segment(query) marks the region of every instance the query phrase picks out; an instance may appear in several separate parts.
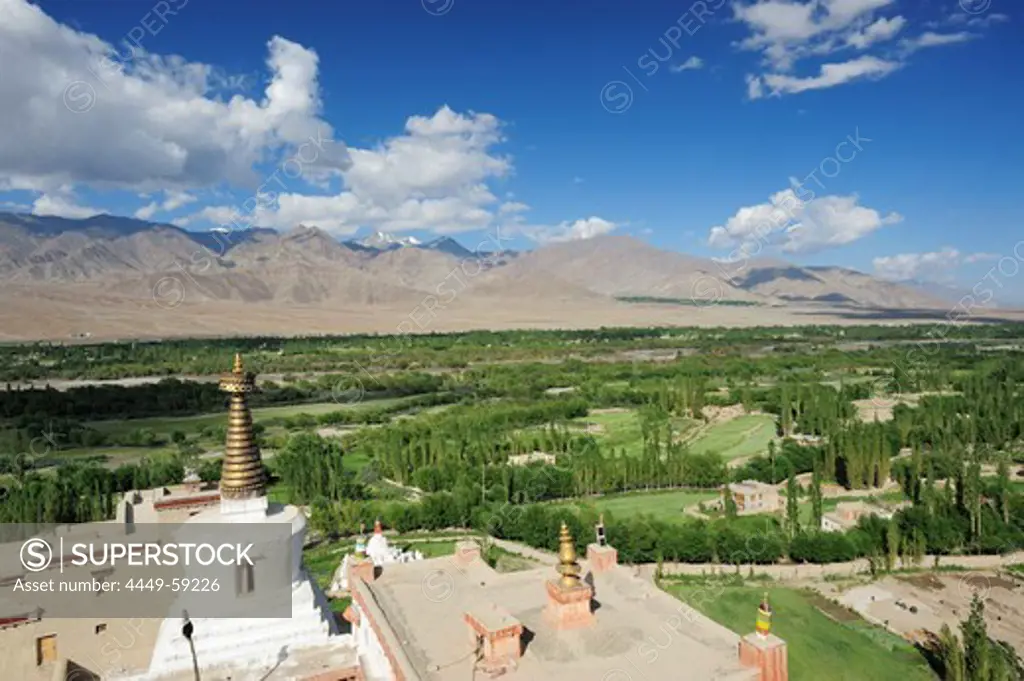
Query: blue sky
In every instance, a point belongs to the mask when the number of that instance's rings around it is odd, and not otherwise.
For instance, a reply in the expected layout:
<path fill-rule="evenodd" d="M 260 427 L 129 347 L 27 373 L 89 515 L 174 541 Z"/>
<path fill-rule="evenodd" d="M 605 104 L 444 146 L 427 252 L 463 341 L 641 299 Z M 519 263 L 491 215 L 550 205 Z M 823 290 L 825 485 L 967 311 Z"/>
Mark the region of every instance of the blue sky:
<path fill-rule="evenodd" d="M 447 232 L 471 245 L 498 228 L 517 248 L 611 232 L 638 236 L 658 246 L 706 256 L 768 255 L 807 264 L 840 264 L 886 275 L 974 283 L 1007 256 L 1019 264 L 1024 150 L 1021 14 L 1010 0 L 807 0 L 672 2 L 419 0 L 355 3 L 169 0 L 165 3 L 54 0 L 31 7 L 23 0 L 0 0 L 0 14 L 11 12 L 0 33 L 0 100 L 18 100 L 10 120 L 29 121 L 30 130 L 0 129 L 0 165 L 0 206 L 75 217 L 101 210 L 204 229 L 227 221 L 272 225 L 316 224 L 342 237 L 378 228 L 423 237 Z M 306 144 L 299 170 L 269 195 L 265 182 Z M 1012 280 L 1013 264 L 1003 261 L 1002 281 Z"/>

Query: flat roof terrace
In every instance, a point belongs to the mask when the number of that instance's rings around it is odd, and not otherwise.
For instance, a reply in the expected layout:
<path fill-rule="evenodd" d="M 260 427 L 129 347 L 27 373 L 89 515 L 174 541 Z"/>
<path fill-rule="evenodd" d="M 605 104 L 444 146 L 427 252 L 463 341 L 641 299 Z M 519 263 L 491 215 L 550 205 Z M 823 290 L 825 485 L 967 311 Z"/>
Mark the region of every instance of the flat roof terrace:
<path fill-rule="evenodd" d="M 491 612 L 495 626 L 517 621 L 523 625 L 523 656 L 508 677 L 537 681 L 575 679 L 591 679 L 607 681 L 655 681 L 678 677 L 682 669 L 689 678 L 718 681 L 749 681 L 757 678 L 757 670 L 742 667 L 737 654 L 740 637 L 620 566 L 596 575 L 588 574 L 583 560 L 586 582 L 593 585 L 595 623 L 591 627 L 567 631 L 553 629 L 543 617 L 547 599 L 545 582 L 558 576 L 551 567 L 500 575 L 479 559 L 464 567 L 450 558 L 439 558 L 386 566 L 379 578 L 366 586 L 387 622 L 377 623 L 390 629 L 419 678 L 432 681 L 464 681 L 472 676 L 476 653 L 464 615 Z"/>

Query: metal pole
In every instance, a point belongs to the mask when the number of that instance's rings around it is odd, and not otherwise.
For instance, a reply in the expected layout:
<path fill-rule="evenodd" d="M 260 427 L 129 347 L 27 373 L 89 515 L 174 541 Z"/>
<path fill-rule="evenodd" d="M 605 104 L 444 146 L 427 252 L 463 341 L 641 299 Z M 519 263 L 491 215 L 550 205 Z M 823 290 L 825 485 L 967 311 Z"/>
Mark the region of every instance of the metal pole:
<path fill-rule="evenodd" d="M 193 639 L 194 627 L 188 616 L 187 611 L 183 611 L 183 619 L 182 634 L 188 642 L 193 663 L 193 668 L 195 681 L 201 681 L 199 667 Z"/>
<path fill-rule="evenodd" d="M 194 643 L 190 637 L 188 640 L 190 648 L 192 658 L 195 681 L 201 681 L 200 674 Z"/>

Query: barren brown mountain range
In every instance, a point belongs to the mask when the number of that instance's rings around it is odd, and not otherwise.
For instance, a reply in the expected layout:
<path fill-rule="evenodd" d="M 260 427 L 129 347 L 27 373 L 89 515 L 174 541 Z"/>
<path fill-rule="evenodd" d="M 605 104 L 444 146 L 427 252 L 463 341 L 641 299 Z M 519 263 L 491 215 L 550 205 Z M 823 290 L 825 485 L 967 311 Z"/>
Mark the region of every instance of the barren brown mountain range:
<path fill-rule="evenodd" d="M 470 328 L 567 327 L 626 325 L 728 325 L 809 323 L 939 317 L 951 306 L 920 291 L 843 268 L 798 266 L 776 260 L 728 264 L 661 250 L 629 236 L 605 236 L 544 246 L 530 252 L 470 252 L 448 237 L 431 243 L 405 242 L 380 233 L 368 241 L 343 243 L 319 229 L 299 227 L 285 234 L 263 229 L 229 233 L 192 233 L 176 227 L 105 215 L 79 220 L 0 214 L 0 339 L 139 338 L 200 335 L 450 331 Z"/>

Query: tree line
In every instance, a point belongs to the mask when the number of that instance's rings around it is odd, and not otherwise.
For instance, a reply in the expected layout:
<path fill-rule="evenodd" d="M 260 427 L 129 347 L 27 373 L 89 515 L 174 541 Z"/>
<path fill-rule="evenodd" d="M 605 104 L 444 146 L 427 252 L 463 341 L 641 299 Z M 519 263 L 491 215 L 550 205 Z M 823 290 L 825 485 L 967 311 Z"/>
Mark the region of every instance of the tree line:
<path fill-rule="evenodd" d="M 167 378 L 155 383 L 129 386 L 113 385 L 92 385 L 60 390 L 50 387 L 0 390 L 0 419 L 13 420 L 16 427 L 25 422 L 57 418 L 70 418 L 86 420 L 128 419 L 158 416 L 182 416 L 222 411 L 226 404 L 226 397 L 216 383 Z M 435 393 L 444 390 L 443 377 L 422 372 L 380 375 L 366 382 L 351 374 L 323 375 L 282 385 L 271 381 L 260 381 L 259 390 L 250 396 L 250 406 L 254 407 L 336 401 L 340 405 L 361 400 Z"/>
<path fill-rule="evenodd" d="M 814 325 L 784 329 L 769 327 L 737 329 L 717 328 L 606 328 L 586 330 L 528 330 L 400 335 L 365 334 L 290 338 L 273 337 L 131 341 L 97 344 L 68 344 L 44 342 L 0 347 L 0 381 L 20 381 L 53 378 L 76 379 L 113 379 L 137 376 L 212 375 L 230 367 L 234 352 L 244 352 L 261 372 L 375 372 L 382 366 L 394 371 L 418 367 L 465 367 L 477 362 L 592 357 L 634 348 L 675 348 L 684 345 L 701 354 L 723 353 L 734 358 L 748 356 L 754 348 L 770 345 L 781 353 L 797 356 L 823 350 L 834 344 L 871 341 L 905 345 L 896 360 L 906 355 L 906 348 L 920 346 L 933 360 L 955 341 L 1017 339 L 1024 337 L 1024 324 L 964 325 L 930 325 L 841 327 L 832 325 Z M 848 357 L 853 353 L 841 352 L 835 354 Z"/>

